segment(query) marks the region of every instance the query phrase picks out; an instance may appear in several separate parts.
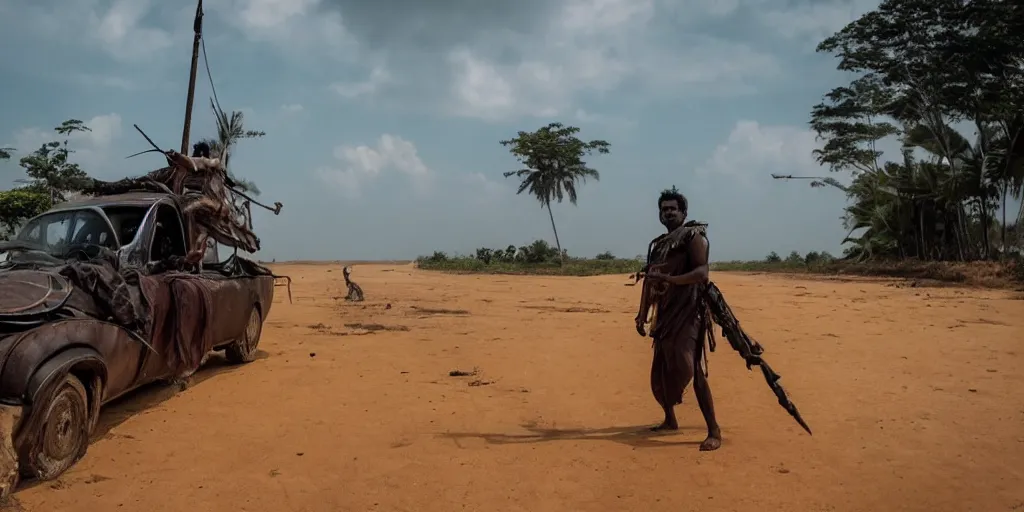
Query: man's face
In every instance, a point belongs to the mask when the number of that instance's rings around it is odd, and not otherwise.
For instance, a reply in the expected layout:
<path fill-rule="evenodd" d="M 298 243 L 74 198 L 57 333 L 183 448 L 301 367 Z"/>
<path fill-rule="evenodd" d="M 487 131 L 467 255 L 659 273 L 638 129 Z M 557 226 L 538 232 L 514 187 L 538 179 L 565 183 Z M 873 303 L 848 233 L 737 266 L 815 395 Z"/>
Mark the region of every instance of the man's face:
<path fill-rule="evenodd" d="M 684 215 L 679 206 L 677 201 L 673 200 L 661 201 L 659 209 L 660 213 L 659 215 L 661 223 L 667 227 L 675 227 L 681 225 L 684 219 Z"/>

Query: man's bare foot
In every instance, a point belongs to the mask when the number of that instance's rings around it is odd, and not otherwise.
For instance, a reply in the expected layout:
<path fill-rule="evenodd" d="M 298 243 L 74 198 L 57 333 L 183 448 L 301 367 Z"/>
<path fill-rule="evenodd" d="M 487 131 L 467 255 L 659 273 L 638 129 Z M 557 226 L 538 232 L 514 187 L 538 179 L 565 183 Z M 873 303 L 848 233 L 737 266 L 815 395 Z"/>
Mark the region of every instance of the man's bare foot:
<path fill-rule="evenodd" d="M 700 447 L 700 451 L 713 451 L 718 449 L 721 445 L 721 438 L 720 433 L 716 435 L 710 435 L 701 443 Z"/>
<path fill-rule="evenodd" d="M 650 428 L 650 430 L 655 432 L 666 431 L 671 431 L 678 430 L 678 425 L 675 423 L 666 421 L 661 424 Z"/>

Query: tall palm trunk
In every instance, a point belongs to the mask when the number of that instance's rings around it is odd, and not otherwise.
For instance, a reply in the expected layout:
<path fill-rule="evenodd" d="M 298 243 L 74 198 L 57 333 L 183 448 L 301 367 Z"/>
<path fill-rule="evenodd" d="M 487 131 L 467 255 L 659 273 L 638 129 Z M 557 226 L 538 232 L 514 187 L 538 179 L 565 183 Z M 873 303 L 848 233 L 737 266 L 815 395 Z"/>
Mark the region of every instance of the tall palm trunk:
<path fill-rule="evenodd" d="M 1005 179 L 1002 184 L 1002 204 L 1001 241 L 1001 255 L 1004 256 L 1007 254 L 1007 246 L 1006 239 L 1007 231 L 1006 227 L 1007 211 L 1006 213 L 1007 207 L 1008 183 Z"/>
<path fill-rule="evenodd" d="M 1015 225 L 1015 229 L 1017 234 L 1018 245 L 1020 245 L 1022 240 L 1024 240 L 1024 201 L 1021 201 L 1021 205 L 1018 211 L 1017 218 Z"/>
<path fill-rule="evenodd" d="M 550 200 L 546 200 L 545 205 L 548 210 L 551 223 L 555 238 L 557 250 L 558 250 L 560 266 L 564 264 L 564 257 L 557 232 L 557 230 L 553 216 L 553 214 L 550 203 Z"/>
<path fill-rule="evenodd" d="M 991 243 L 989 229 L 990 229 L 992 219 L 987 207 L 984 195 L 978 198 L 979 206 L 979 215 L 982 226 L 982 245 L 980 257 L 985 260 L 990 259 Z"/>
<path fill-rule="evenodd" d="M 971 239 L 971 233 L 968 229 L 967 222 L 967 216 L 964 212 L 964 203 L 960 200 L 956 200 L 956 251 L 959 256 L 959 261 L 967 261 L 973 251 L 973 243 Z"/>
<path fill-rule="evenodd" d="M 918 257 L 923 260 L 930 260 L 931 258 L 930 252 L 925 238 L 924 219 L 924 210 L 923 205 L 918 205 L 918 228 L 920 243 L 918 254 Z"/>

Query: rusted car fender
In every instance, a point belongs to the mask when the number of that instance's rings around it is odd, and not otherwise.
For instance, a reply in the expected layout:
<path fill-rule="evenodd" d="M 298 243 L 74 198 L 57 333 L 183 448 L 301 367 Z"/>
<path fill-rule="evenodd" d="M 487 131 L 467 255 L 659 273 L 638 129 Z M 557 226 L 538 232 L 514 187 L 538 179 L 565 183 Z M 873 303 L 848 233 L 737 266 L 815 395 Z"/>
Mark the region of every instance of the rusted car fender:
<path fill-rule="evenodd" d="M 81 380 L 89 396 L 89 431 L 93 430 L 99 417 L 99 411 L 106 393 L 103 383 L 109 379 L 109 370 L 101 350 L 109 351 L 114 347 L 101 339 L 117 332 L 122 336 L 128 336 L 122 329 L 114 325 L 87 319 L 71 319 L 43 325 L 34 329 L 0 339 L 0 508 L 16 487 L 20 478 L 19 449 L 29 441 L 28 436 L 40 430 L 42 417 L 32 414 L 32 407 L 62 382 L 67 374 L 73 374 Z"/>
<path fill-rule="evenodd" d="M 60 371 L 75 373 L 87 388 L 97 384 L 101 387 L 91 392 L 90 402 L 105 403 L 131 387 L 138 371 L 140 358 L 146 348 L 123 328 L 114 324 L 89 318 L 77 318 L 53 322 L 0 340 L 0 403 L 30 405 L 45 384 Z"/>
<path fill-rule="evenodd" d="M 92 432 L 99 418 L 99 412 L 103 402 L 102 394 L 104 388 L 103 384 L 107 379 L 107 369 L 101 355 L 94 349 L 82 345 L 63 350 L 42 364 L 31 377 L 26 388 L 26 404 L 30 411 L 32 406 L 54 392 L 68 374 L 72 374 L 79 378 L 87 391 L 89 402 L 89 432 Z M 43 420 L 38 416 L 28 413 L 27 423 L 16 438 L 15 445 L 20 446 L 23 441 L 23 434 L 28 431 L 34 431 L 43 426 L 37 423 Z"/>

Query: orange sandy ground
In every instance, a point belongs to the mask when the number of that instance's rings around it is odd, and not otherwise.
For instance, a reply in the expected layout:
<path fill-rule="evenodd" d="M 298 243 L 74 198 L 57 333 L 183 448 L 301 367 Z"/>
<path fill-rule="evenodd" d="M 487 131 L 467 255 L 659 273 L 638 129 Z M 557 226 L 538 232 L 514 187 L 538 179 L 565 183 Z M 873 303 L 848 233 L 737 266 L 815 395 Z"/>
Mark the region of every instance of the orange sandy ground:
<path fill-rule="evenodd" d="M 638 288 L 625 286 L 626 276 L 582 278 L 441 275 L 402 266 L 359 265 L 353 270 L 369 301 L 347 304 L 339 266 L 278 264 L 276 271 L 294 277 L 294 304 L 280 287 L 262 338 L 263 357 L 244 367 L 229 367 L 213 359 L 184 393 L 155 385 L 107 407 L 87 456 L 58 481 L 26 486 L 15 497 L 30 512 L 329 511 L 756 511 L 1003 511 L 1024 509 L 1024 302 L 1003 291 L 903 287 L 876 281 L 799 280 L 783 276 L 720 274 L 714 276 L 749 332 L 758 338 L 816 435 L 808 436 L 779 408 L 759 373 L 748 372 L 723 340 L 711 358 L 710 377 L 726 442 L 719 452 L 701 453 L 696 448 L 706 432 L 690 391 L 679 409 L 681 432 L 653 435 L 644 429 L 662 419 L 647 384 L 651 342 L 636 335 L 632 325 Z M 453 369 L 479 372 L 475 376 L 449 377 Z M 366 331 L 366 324 L 378 324 L 390 330 Z"/>

